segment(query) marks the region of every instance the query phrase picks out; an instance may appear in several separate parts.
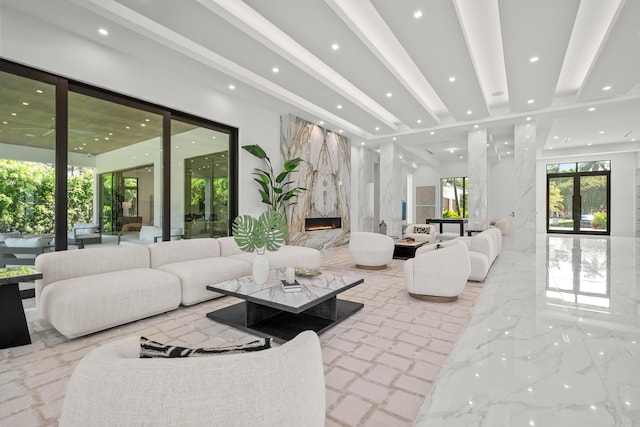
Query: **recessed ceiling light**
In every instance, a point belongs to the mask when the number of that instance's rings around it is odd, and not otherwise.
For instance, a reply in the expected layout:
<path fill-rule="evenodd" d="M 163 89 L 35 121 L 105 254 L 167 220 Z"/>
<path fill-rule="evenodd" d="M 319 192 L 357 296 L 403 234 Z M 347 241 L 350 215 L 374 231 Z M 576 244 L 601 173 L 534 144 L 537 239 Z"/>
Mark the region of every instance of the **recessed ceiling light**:
<path fill-rule="evenodd" d="M 101 28 L 97 31 L 103 36 L 107 36 L 109 34 L 108 30 L 104 29 L 105 28 Z"/>
<path fill-rule="evenodd" d="M 508 141 L 504 141 L 504 144 L 507 145 L 508 145 Z"/>
<path fill-rule="evenodd" d="M 464 157 L 465 156 L 461 155 L 460 154 L 459 159 L 463 159 Z"/>
<path fill-rule="evenodd" d="M 333 43 L 331 46 L 332 50 L 336 51 L 339 50 L 340 47 L 338 43 Z"/>
<path fill-rule="evenodd" d="M 480 126 L 477 124 L 473 126 L 475 127 L 474 128 L 476 129 Z"/>
<path fill-rule="evenodd" d="M 539 58 L 538 56 L 534 56 L 530 58 L 530 62 L 533 63 L 538 62 Z"/>
<path fill-rule="evenodd" d="M 273 73 L 277 73 L 279 72 L 279 68 L 277 67 L 273 67 L 272 70 Z"/>
<path fill-rule="evenodd" d="M 599 130 L 599 134 L 604 134 L 605 132 L 601 130 L 600 132 Z"/>
<path fill-rule="evenodd" d="M 472 114 L 472 110 L 468 110 L 466 113 L 467 115 L 471 115 Z"/>
<path fill-rule="evenodd" d="M 596 107 L 592 107 L 588 108 L 588 111 L 591 112 L 596 110 Z"/>
<path fill-rule="evenodd" d="M 534 99 L 530 99 L 526 102 L 528 102 L 528 104 L 532 104 L 536 101 Z"/>
<path fill-rule="evenodd" d="M 395 140 L 398 138 L 394 137 L 392 139 L 393 141 L 397 141 Z"/>
<path fill-rule="evenodd" d="M 420 10 L 416 10 L 413 14 L 414 18 L 417 19 L 421 18 L 423 16 L 423 12 Z"/>
<path fill-rule="evenodd" d="M 337 109 L 342 109 L 342 105 L 340 104 L 338 104 L 337 107 Z"/>
<path fill-rule="evenodd" d="M 431 131 L 430 134 L 431 135 L 435 135 L 435 131 Z"/>
<path fill-rule="evenodd" d="M 452 83 L 456 81 L 456 77 L 454 76 L 450 76 L 448 80 Z"/>
<path fill-rule="evenodd" d="M 400 158 L 398 159 L 403 159 L 403 156 L 401 155 L 397 156 Z"/>
<path fill-rule="evenodd" d="M 526 120 L 529 121 L 533 118 L 530 117 L 527 117 Z"/>
<path fill-rule="evenodd" d="M 387 92 L 386 95 L 388 98 L 392 97 L 392 93 L 391 92 Z"/>
<path fill-rule="evenodd" d="M 560 137 L 556 135 L 552 138 L 554 139 L 558 139 Z"/>
<path fill-rule="evenodd" d="M 231 84 L 227 87 L 231 90 L 235 90 L 235 85 Z"/>
<path fill-rule="evenodd" d="M 609 85 L 606 86 L 605 85 L 602 89 L 603 91 L 607 91 L 611 89 L 613 87 Z"/>
<path fill-rule="evenodd" d="M 587 143 L 588 146 L 591 146 L 593 144 L 591 143 Z"/>
<path fill-rule="evenodd" d="M 361 142 L 361 146 L 364 146 L 365 144 L 365 142 Z"/>
<path fill-rule="evenodd" d="M 422 123 L 422 119 L 418 119 L 417 122 L 418 124 Z"/>
<path fill-rule="evenodd" d="M 378 127 L 376 127 L 375 130 L 378 131 L 381 129 Z"/>
<path fill-rule="evenodd" d="M 320 121 L 319 124 L 322 125 L 324 124 L 324 121 Z"/>
<path fill-rule="evenodd" d="M 343 133 L 343 130 L 341 129 L 340 128 L 339 133 Z"/>

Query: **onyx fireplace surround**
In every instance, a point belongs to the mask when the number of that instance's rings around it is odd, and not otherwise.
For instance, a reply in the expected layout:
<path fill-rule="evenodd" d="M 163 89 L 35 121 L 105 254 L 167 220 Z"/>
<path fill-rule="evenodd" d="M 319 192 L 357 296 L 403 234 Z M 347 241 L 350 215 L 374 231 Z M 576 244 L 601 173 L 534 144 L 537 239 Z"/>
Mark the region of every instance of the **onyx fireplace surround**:
<path fill-rule="evenodd" d="M 305 218 L 305 231 L 328 230 L 333 229 L 337 229 L 342 228 L 341 217 L 329 217 L 325 218 Z"/>

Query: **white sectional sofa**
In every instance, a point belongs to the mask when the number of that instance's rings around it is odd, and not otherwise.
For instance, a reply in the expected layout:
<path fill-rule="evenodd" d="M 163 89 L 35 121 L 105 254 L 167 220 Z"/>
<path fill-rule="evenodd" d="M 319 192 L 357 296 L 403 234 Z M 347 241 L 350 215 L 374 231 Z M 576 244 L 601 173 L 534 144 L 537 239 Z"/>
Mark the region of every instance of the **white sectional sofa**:
<path fill-rule="evenodd" d="M 46 253 L 37 257 L 35 266 L 43 275 L 43 279 L 36 280 L 36 304 L 41 315 L 60 332 L 70 339 L 175 309 L 181 304 L 188 305 L 219 297 L 219 294 L 206 290 L 207 285 L 251 274 L 253 254 L 241 252 L 232 237 L 218 239 L 208 238 L 161 242 L 148 245 L 109 246 L 80 250 L 75 250 Z M 285 245 L 276 252 L 268 252 L 272 269 L 287 266 L 303 267 L 314 270 L 319 269 L 321 264 L 321 253 L 317 249 Z"/>
<path fill-rule="evenodd" d="M 482 232 L 471 237 L 458 237 L 451 242 L 464 242 L 467 246 L 469 253 L 469 258 L 471 266 L 471 272 L 468 280 L 477 281 L 483 281 L 486 277 L 492 264 L 500 253 L 502 248 L 502 234 L 500 230 L 496 228 L 490 228 Z"/>

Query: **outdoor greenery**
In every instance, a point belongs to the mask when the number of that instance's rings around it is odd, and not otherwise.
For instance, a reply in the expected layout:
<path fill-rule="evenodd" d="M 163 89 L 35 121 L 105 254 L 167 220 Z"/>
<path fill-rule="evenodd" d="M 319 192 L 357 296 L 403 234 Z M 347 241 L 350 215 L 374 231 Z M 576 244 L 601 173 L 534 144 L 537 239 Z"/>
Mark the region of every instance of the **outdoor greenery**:
<path fill-rule="evenodd" d="M 0 159 L 0 231 L 17 230 L 25 234 L 54 234 L 55 182 L 55 171 L 53 167 L 44 163 L 26 162 Z M 86 168 L 70 167 L 68 174 L 68 222 L 69 226 L 76 222 L 93 222 L 93 169 Z"/>
<path fill-rule="evenodd" d="M 264 150 L 258 145 L 249 145 L 241 147 L 246 151 L 265 162 L 266 170 L 258 169 L 253 174 L 258 177 L 253 179 L 260 185 L 259 192 L 263 203 L 270 205 L 271 209 L 284 213 L 287 206 L 295 203 L 295 199 L 301 192 L 307 190 L 302 187 L 296 187 L 290 188 L 294 182 L 289 180 L 290 174 L 294 172 L 303 159 L 298 157 L 284 161 L 283 171 L 276 175 L 273 170 L 272 163 Z"/>
<path fill-rule="evenodd" d="M 468 218 L 468 195 L 467 191 L 468 179 L 467 177 L 456 177 L 454 178 L 442 178 L 441 181 L 442 207 L 442 218 Z M 453 192 L 453 206 L 448 206 L 453 209 L 446 209 L 445 196 L 445 188 L 451 188 Z"/>
<path fill-rule="evenodd" d="M 265 250 L 276 251 L 283 245 L 287 236 L 287 230 L 285 218 L 281 212 L 271 209 L 266 211 L 257 219 L 248 215 L 239 216 L 235 218 L 232 227 L 234 239 L 242 251 L 249 252 L 256 252 L 260 254 L 264 254 Z"/>
<path fill-rule="evenodd" d="M 603 199 L 606 192 L 606 177 L 599 175 L 597 176 L 581 176 L 575 179 L 580 179 L 581 212 L 584 214 L 590 214 L 594 216 L 590 228 L 602 229 L 606 229 L 607 215 L 606 208 L 603 204 Z M 571 203 L 574 193 L 574 178 L 554 177 L 549 182 L 549 187 L 548 192 L 550 213 L 554 214 L 560 220 L 552 225 L 555 227 L 573 227 L 573 219 L 564 220 L 564 218 L 571 217 Z"/>

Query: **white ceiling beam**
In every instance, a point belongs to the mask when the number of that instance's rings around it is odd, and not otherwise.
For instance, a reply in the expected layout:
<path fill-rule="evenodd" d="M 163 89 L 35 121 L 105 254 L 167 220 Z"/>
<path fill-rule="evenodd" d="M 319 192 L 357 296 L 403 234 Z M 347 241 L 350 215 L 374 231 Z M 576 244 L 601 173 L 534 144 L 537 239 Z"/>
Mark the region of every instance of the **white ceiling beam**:
<path fill-rule="evenodd" d="M 294 106 L 323 118 L 328 121 L 342 128 L 345 132 L 349 132 L 364 138 L 369 137 L 369 133 L 338 116 L 318 106 L 228 59 L 144 16 L 114 0 L 70 0 L 71 2 L 132 30 L 171 49 L 195 60 L 207 66 L 227 74 L 233 78 Z"/>
<path fill-rule="evenodd" d="M 441 123 L 436 111 L 444 112 L 448 111 L 446 107 L 430 84 L 425 78 L 404 48 L 369 1 L 324 0 L 346 24 L 414 97 L 433 119 L 437 123 Z"/>
<path fill-rule="evenodd" d="M 400 120 L 370 97 L 285 33 L 245 3 L 240 1 L 226 0 L 196 0 L 207 9 L 226 20 L 233 25 L 322 83 L 335 91 L 389 127 L 397 131 Z"/>

